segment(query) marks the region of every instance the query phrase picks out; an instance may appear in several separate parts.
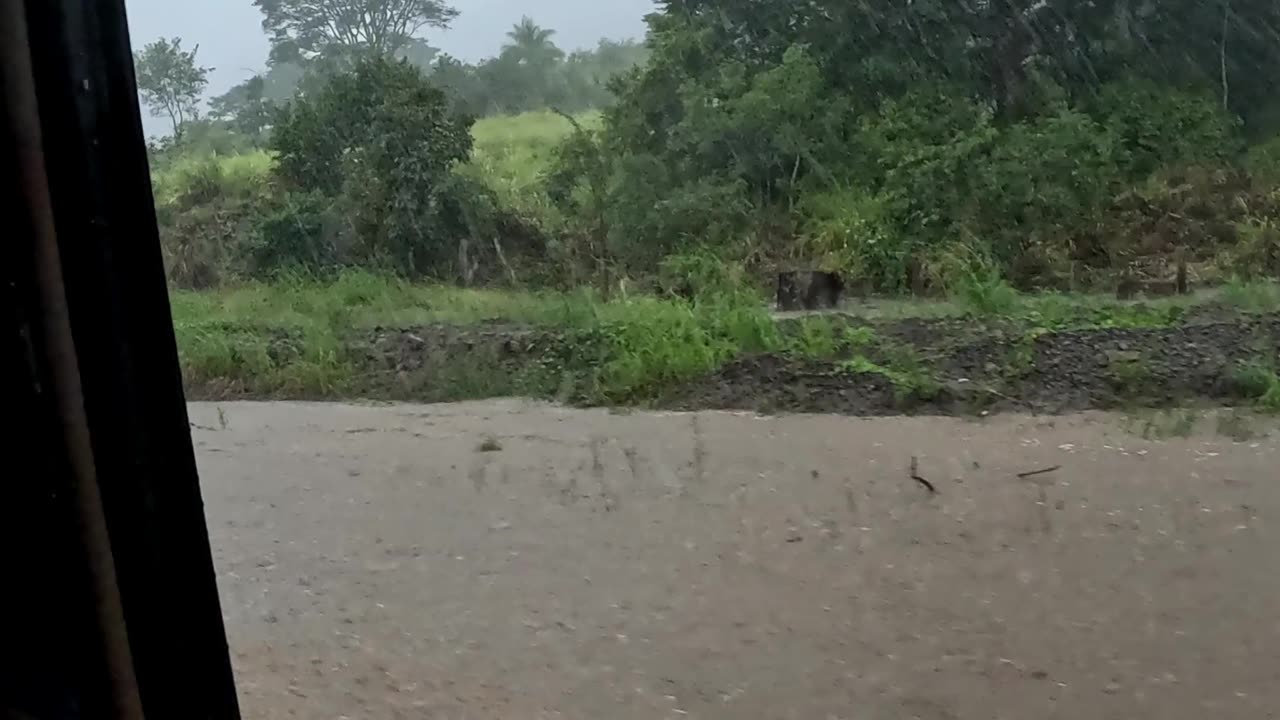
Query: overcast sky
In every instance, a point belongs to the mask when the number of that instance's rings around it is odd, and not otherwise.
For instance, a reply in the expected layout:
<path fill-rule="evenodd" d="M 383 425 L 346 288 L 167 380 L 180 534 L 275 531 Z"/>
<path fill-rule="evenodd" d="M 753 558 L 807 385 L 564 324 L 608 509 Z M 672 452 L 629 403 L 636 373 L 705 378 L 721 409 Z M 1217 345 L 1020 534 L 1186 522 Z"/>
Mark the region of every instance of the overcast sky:
<path fill-rule="evenodd" d="M 428 30 L 425 35 L 429 43 L 470 62 L 497 54 L 508 29 L 527 14 L 542 26 L 557 30 L 556 42 L 566 51 L 594 46 L 601 37 L 616 39 L 643 37 L 643 17 L 654 9 L 652 0 L 452 0 L 461 14 L 449 31 Z M 160 37 L 181 37 L 188 48 L 198 44 L 200 64 L 216 68 L 210 76 L 209 96 L 218 95 L 262 69 L 269 47 L 262 29 L 260 13 L 249 0 L 126 0 L 134 50 Z M 161 132 L 165 125 L 148 122 L 149 132 Z"/>

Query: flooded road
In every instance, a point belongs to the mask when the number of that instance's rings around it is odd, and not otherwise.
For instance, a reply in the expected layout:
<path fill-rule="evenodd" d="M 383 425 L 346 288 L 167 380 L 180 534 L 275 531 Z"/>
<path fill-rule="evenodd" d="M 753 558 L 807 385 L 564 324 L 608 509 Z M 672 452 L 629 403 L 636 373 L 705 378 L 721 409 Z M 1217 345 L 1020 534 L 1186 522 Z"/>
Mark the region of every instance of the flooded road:
<path fill-rule="evenodd" d="M 1237 443 L 1214 432 L 1156 442 L 1138 439 L 1115 416 L 1001 417 L 980 422 L 926 418 L 760 417 L 730 414 L 621 414 L 505 401 L 443 406 L 372 406 L 232 403 L 192 405 L 191 413 L 229 638 L 246 718 L 748 718 L 753 719 L 1266 718 L 1280 709 L 1280 443 L 1272 436 Z M 909 475 L 912 457 L 935 494 Z"/>

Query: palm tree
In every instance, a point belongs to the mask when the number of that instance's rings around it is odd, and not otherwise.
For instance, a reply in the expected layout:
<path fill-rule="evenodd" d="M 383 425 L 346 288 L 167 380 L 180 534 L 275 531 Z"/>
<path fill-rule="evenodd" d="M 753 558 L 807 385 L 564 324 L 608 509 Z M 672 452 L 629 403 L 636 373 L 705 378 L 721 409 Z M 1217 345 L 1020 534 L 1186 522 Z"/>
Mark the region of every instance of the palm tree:
<path fill-rule="evenodd" d="M 547 68 L 564 58 L 564 52 L 557 47 L 552 40 L 555 30 L 540 27 L 532 18 L 526 16 L 506 34 L 510 42 L 503 47 L 503 55 L 521 64 L 541 69 Z"/>

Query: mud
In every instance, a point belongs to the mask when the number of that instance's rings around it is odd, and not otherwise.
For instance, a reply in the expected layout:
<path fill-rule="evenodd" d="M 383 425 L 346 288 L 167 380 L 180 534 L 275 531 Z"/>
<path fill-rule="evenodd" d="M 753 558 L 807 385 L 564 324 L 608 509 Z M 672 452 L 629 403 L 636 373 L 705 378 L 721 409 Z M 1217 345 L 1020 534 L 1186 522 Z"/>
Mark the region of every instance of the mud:
<path fill-rule="evenodd" d="M 365 406 L 239 403 L 191 406 L 205 499 L 226 619 L 245 715 L 254 718 L 674 718 L 795 719 L 1162 718 L 1270 718 L 1280 704 L 1280 578 L 1275 558 L 1280 499 L 1275 470 L 1280 444 L 1273 435 L 1238 444 L 1216 433 L 1211 418 L 1192 436 L 1153 443 L 1131 435 L 1117 416 L 1086 414 L 1047 419 L 1010 414 L 987 420 L 607 412 L 505 401 L 446 406 Z M 908 477 L 913 455 L 936 496 Z M 1061 469 L 1025 478 L 1018 474 L 1056 466 Z"/>
<path fill-rule="evenodd" d="M 903 395 L 902 389 L 882 374 L 850 372 L 840 360 L 822 361 L 772 355 L 743 358 L 672 393 L 667 403 L 682 409 L 730 409 L 763 412 L 809 412 L 872 416 L 907 414 L 970 415 L 1001 411 L 1055 413 L 1123 407 L 1164 407 L 1201 402 L 1232 404 L 1246 401 L 1231 376 L 1242 363 L 1259 362 L 1275 366 L 1280 358 L 1280 318 L 1268 317 L 1244 321 L 1208 322 L 1149 329 L 1095 329 L 1027 336 L 1001 329 L 975 338 L 973 327 L 949 321 L 911 321 L 878 326 L 883 335 L 905 344 L 921 357 L 924 371 L 939 387 L 927 396 Z"/>
<path fill-rule="evenodd" d="M 1280 367 L 1280 315 L 1221 318 L 1212 306 L 1196 309 L 1179 323 L 1155 328 L 1104 328 L 1038 333 L 1023 323 L 995 320 L 977 322 L 970 318 L 869 321 L 839 314 L 826 316 L 837 325 L 874 330 L 874 345 L 852 349 L 825 360 L 784 353 L 741 357 L 713 373 L 665 388 L 649 404 L 679 410 L 723 409 L 773 413 L 828 413 L 861 416 L 916 415 L 972 416 L 995 412 L 1063 413 L 1094 409 L 1176 406 L 1182 404 L 1242 405 L 1252 401 L 1232 379 L 1243 362 Z M 514 396 L 537 397 L 590 404 L 591 371 L 609 359 L 603 338 L 582 334 L 569 338 L 550 331 L 498 324 L 474 327 L 433 326 L 407 329 L 381 329 L 353 345 L 360 369 L 358 396 L 401 401 L 445 401 L 463 398 Z M 889 371 L 888 375 L 849 367 L 850 358 L 865 356 Z M 927 391 L 902 385 L 904 356 L 908 361 L 905 373 L 927 382 Z M 800 319 L 789 316 L 779 321 L 783 334 L 798 332 Z"/>

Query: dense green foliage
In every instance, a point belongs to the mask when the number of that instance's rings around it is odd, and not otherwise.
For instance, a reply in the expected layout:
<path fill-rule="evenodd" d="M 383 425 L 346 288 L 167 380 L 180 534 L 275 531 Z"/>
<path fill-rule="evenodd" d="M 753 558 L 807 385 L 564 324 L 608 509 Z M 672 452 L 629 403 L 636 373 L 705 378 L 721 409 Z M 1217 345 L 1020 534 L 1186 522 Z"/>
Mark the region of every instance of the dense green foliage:
<path fill-rule="evenodd" d="M 155 157 L 158 181 L 184 189 L 160 193 L 161 219 L 174 280 L 194 287 L 300 267 L 320 274 L 355 265 L 447 281 L 598 287 L 605 295 L 637 289 L 686 296 L 701 285 L 708 264 L 742 268 L 735 281 L 758 287 L 778 266 L 799 265 L 840 272 L 856 291 L 954 295 L 977 307 L 1000 307 L 1017 291 L 1110 288 L 1128 274 L 1166 278 L 1176 257 L 1189 260 L 1196 282 L 1280 275 L 1280 105 L 1269 94 L 1269 68 L 1280 62 L 1280 10 L 1260 0 L 1135 5 L 1124 2 L 956 3 L 822 0 L 664 0 L 650 17 L 646 44 L 605 42 L 589 52 L 564 53 L 551 31 L 524 17 L 496 57 L 473 66 L 440 54 L 409 29 L 365 23 L 352 34 L 317 25 L 331 0 L 274 0 L 259 3 L 275 38 L 270 70 L 212 101 L 210 121 L 192 122 Z M 446 23 L 455 13 L 442 3 L 401 0 L 415 28 Z M 224 159 L 243 155 L 262 172 L 248 183 Z M 473 133 L 470 117 L 525 113 L 490 120 Z"/>
<path fill-rule="evenodd" d="M 392 267 L 411 276 L 460 277 L 469 283 L 479 268 L 479 256 L 497 246 L 496 209 L 485 190 L 454 172 L 455 166 L 471 157 L 473 119 L 453 112 L 443 91 L 429 84 L 418 70 L 406 63 L 377 58 L 359 61 L 351 73 L 337 75 L 318 93 L 298 98 L 279 114 L 269 143 L 276 159 L 276 175 L 287 191 L 281 210 L 260 224 L 259 257 L 270 260 L 261 270 L 296 264 L 317 272 L 337 264 Z"/>
<path fill-rule="evenodd" d="M 590 243 L 607 247 L 623 273 L 644 272 L 670 253 L 705 244 L 751 261 L 821 264 L 879 290 L 945 290 L 962 278 L 991 268 L 1023 287 L 1072 287 L 1143 255 L 1168 255 L 1182 246 L 1205 260 L 1238 240 L 1237 224 L 1272 223 L 1272 188 L 1265 183 L 1266 154 L 1252 153 L 1254 178 L 1240 171 L 1246 141 L 1273 136 L 1274 102 L 1264 79 L 1280 57 L 1280 43 L 1261 29 L 1275 26 L 1280 14 L 1272 4 L 1175 2 L 1139 9 L 1124 3 L 857 3 L 823 0 L 801 4 L 759 0 L 667 0 L 650 20 L 651 61 L 619 85 L 620 101 L 608 110 L 602 133 L 568 141 L 547 191 Z M 1216 194 L 1221 174 L 1238 177 L 1236 197 L 1251 209 L 1247 217 L 1226 217 L 1202 234 L 1150 231 L 1165 219 L 1150 197 L 1163 178 L 1182 177 L 1178 195 Z"/>
<path fill-rule="evenodd" d="M 456 104 L 465 111 L 476 115 L 515 114 L 546 108 L 572 112 L 607 106 L 613 101 L 612 82 L 643 62 L 648 53 L 646 47 L 633 41 L 601 40 L 596 48 L 567 54 L 553 43 L 554 31 L 538 26 L 526 17 L 508 33 L 508 42 L 496 57 L 471 65 L 446 55 L 437 57 L 427 69 L 434 83 L 448 89 Z"/>
<path fill-rule="evenodd" d="M 1136 304 L 1106 298 L 1056 295 L 1009 297 L 993 305 L 989 296 L 980 304 L 907 301 L 864 307 L 865 318 L 821 314 L 782 322 L 769 315 L 759 296 L 744 291 L 735 270 L 702 258 L 672 269 L 700 279 L 703 288 L 690 299 L 623 296 L 606 299 L 590 288 L 565 292 L 464 289 L 419 284 L 358 270 L 341 272 L 324 281 L 287 273 L 269 283 L 249 282 L 213 291 L 176 291 L 171 298 L 184 374 L 194 396 L 205 398 L 266 397 L 309 398 L 355 397 L 444 401 L 515 395 L 591 404 L 630 404 L 660 401 L 735 361 L 763 352 L 802 371 L 824 394 L 846 382 L 849 389 L 889 385 L 895 410 L 942 409 L 981 413 L 993 398 L 1009 399 L 1021 382 L 1045 369 L 1036 347 L 1065 330 L 1065 337 L 1114 328 L 1140 328 L 1153 334 L 1176 331 L 1194 314 L 1207 311 L 1247 322 L 1251 311 L 1273 314 L 1280 303 L 1275 284 L 1233 286 L 1222 292 Z M 1226 348 L 1234 360 L 1223 364 L 1214 398 L 1246 402 L 1266 411 L 1280 409 L 1280 387 L 1272 354 L 1274 338 L 1260 337 L 1256 349 Z M 1108 366 L 1102 384 L 1115 387 L 1112 402 L 1163 404 L 1152 392 L 1158 361 L 1139 352 L 1100 352 Z M 994 360 L 980 378 L 957 382 L 944 351 L 953 346 L 984 347 Z M 938 323 L 939 337 L 918 338 L 901 332 L 918 323 L 893 321 L 941 314 L 967 318 L 965 323 Z"/>
<path fill-rule="evenodd" d="M 539 26 L 527 16 L 513 26 L 500 53 L 473 65 L 444 54 L 420 38 L 379 30 L 377 43 L 362 40 L 364 31 L 344 34 L 338 39 L 312 38 L 305 46 L 318 49 L 302 50 L 289 35 L 276 38 L 266 72 L 254 76 L 210 101 L 210 117 L 223 128 L 260 143 L 271 124 L 272 110 L 288 103 L 296 94 L 317 92 L 332 74 L 349 71 L 358 58 L 381 57 L 402 60 L 424 72 L 435 86 L 445 89 L 455 110 L 478 117 L 515 114 L 552 108 L 573 113 L 606 106 L 613 101 L 611 82 L 643 62 L 648 52 L 645 46 L 634 41 L 601 40 L 596 48 L 567 53 L 554 43 L 555 30 Z M 258 3 L 265 9 L 292 4 L 281 0 Z M 453 17 L 448 12 L 440 21 Z M 324 2 L 305 4 L 323 6 Z"/>
<path fill-rule="evenodd" d="M 499 292 L 416 285 L 361 271 L 347 271 L 324 283 L 293 274 L 279 277 L 272 284 L 246 283 L 232 290 L 212 293 L 175 292 L 172 302 L 184 373 L 190 386 L 220 394 L 248 393 L 257 396 L 322 397 L 342 394 L 392 396 L 407 392 L 421 399 L 445 400 L 515 394 L 617 404 L 656 397 L 674 384 L 714 370 L 742 352 L 781 349 L 783 340 L 757 298 L 734 292 L 711 295 L 696 303 L 649 298 L 604 300 L 592 292 Z M 466 324 L 503 321 L 554 333 L 560 339 L 540 362 L 518 367 L 505 366 L 482 346 L 467 347 L 423 370 L 422 378 L 371 377 L 368 338 L 375 326 L 417 326 L 437 323 Z"/>
<path fill-rule="evenodd" d="M 417 32 L 427 27 L 444 28 L 458 12 L 440 0 L 253 0 L 264 16 L 263 27 L 270 35 L 272 43 L 271 57 L 273 61 L 319 60 L 345 66 L 361 57 L 390 57 L 411 44 Z"/>

